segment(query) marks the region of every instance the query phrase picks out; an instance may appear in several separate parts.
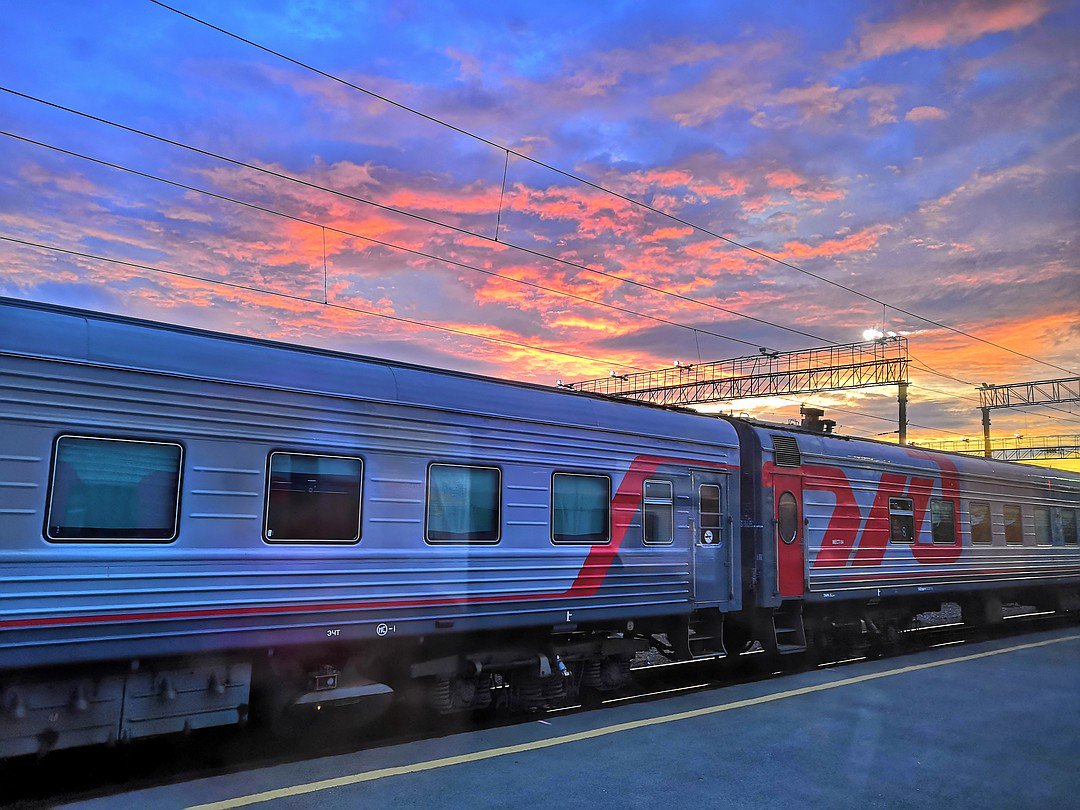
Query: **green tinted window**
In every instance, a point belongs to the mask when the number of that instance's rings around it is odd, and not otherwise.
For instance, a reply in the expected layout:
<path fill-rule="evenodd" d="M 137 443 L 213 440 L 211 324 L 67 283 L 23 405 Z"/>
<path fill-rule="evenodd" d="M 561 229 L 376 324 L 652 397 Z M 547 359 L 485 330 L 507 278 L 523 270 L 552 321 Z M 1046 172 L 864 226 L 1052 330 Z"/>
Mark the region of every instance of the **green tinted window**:
<path fill-rule="evenodd" d="M 174 444 L 64 436 L 57 440 L 46 529 L 46 538 L 56 541 L 118 542 L 169 542 L 176 537 L 182 448 Z"/>
<path fill-rule="evenodd" d="M 552 540 L 557 543 L 607 543 L 610 538 L 610 479 L 605 476 L 570 474 L 555 474 L 553 478 L 552 509 Z"/>

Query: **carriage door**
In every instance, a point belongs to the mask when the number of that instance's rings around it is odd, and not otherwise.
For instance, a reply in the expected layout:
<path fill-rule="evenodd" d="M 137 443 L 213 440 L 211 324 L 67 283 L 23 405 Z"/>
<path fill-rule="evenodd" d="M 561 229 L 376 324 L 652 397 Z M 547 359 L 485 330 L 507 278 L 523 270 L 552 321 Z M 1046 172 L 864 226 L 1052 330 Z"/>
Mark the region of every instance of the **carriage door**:
<path fill-rule="evenodd" d="M 802 488 L 802 475 L 786 473 L 774 473 L 773 478 L 773 489 L 777 569 L 777 589 L 781 597 L 800 596 L 804 595 L 804 522 Z"/>
<path fill-rule="evenodd" d="M 732 598 L 730 524 L 725 509 L 724 488 L 727 484 L 724 475 L 716 472 L 695 470 L 692 474 L 693 489 L 690 524 L 693 531 L 694 599 L 697 607 L 715 605 Z"/>

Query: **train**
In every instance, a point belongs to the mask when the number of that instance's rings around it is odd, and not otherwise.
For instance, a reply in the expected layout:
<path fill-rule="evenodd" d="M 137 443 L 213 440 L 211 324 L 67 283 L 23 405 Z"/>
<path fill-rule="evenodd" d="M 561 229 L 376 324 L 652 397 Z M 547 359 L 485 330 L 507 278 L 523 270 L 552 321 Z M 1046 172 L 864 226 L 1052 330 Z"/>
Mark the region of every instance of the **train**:
<path fill-rule="evenodd" d="M 626 686 L 634 656 L 652 648 L 679 660 L 732 657 L 758 643 L 769 657 L 798 656 L 844 643 L 890 644 L 918 613 L 958 601 L 966 623 L 1000 622 L 1003 604 L 1016 601 L 1058 611 L 1080 610 L 1080 475 L 756 421 L 620 401 L 574 391 L 169 325 L 67 307 L 0 298 L 0 758 L 112 743 L 272 717 L 306 718 L 348 707 L 373 716 L 393 701 L 419 698 L 435 713 L 465 712 L 494 706 L 531 712 Z"/>

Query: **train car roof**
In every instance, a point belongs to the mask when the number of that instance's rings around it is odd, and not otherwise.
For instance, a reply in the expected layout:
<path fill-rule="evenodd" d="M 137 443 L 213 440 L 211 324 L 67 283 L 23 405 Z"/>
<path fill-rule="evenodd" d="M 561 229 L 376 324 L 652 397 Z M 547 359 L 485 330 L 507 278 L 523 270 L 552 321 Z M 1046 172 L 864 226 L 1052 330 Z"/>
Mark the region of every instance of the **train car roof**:
<path fill-rule="evenodd" d="M 866 459 L 904 464 L 916 459 L 947 459 L 962 473 L 973 475 L 1000 475 L 1012 478 L 1020 477 L 1080 487 L 1080 473 L 1054 468 L 1043 467 L 967 454 L 919 447 L 913 444 L 903 445 L 871 438 L 822 433 L 798 426 L 749 421 L 748 425 L 762 436 L 784 433 L 797 435 L 801 450 L 835 458 Z M 771 437 L 765 446 L 771 447 Z"/>
<path fill-rule="evenodd" d="M 568 424 L 678 436 L 689 440 L 736 444 L 735 429 L 727 422 L 691 411 L 609 398 L 589 393 L 260 338 L 242 336 L 59 305 L 0 297 L 0 352 L 52 359 L 67 362 L 95 364 L 149 373 L 169 374 L 234 384 L 264 386 L 314 393 L 437 407 L 449 401 L 469 402 L 487 414 L 548 418 Z M 434 390 L 433 377 L 442 382 Z"/>

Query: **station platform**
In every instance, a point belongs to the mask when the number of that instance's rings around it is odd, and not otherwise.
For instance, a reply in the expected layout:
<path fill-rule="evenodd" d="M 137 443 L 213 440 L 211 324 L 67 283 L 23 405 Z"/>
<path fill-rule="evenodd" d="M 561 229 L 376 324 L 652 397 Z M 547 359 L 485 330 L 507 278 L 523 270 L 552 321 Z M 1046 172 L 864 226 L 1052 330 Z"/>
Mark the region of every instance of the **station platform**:
<path fill-rule="evenodd" d="M 86 808 L 259 807 L 287 808 L 476 807 L 748 807 L 810 805 L 876 807 L 947 805 L 954 807 L 1037 807 L 1073 805 L 1080 794 L 1080 632 L 1073 628 L 1000 640 L 940 647 L 915 654 L 802 673 L 642 703 L 607 706 L 597 711 L 545 716 L 544 720 L 225 775 L 118 795 L 77 805 Z"/>

